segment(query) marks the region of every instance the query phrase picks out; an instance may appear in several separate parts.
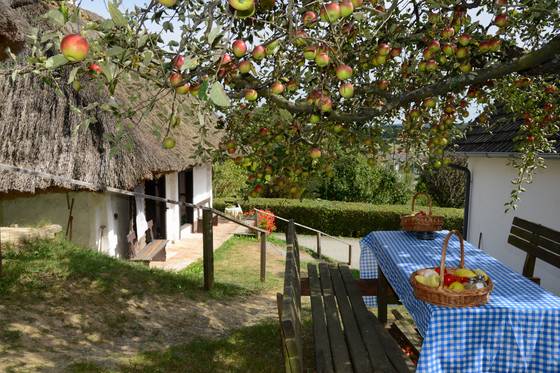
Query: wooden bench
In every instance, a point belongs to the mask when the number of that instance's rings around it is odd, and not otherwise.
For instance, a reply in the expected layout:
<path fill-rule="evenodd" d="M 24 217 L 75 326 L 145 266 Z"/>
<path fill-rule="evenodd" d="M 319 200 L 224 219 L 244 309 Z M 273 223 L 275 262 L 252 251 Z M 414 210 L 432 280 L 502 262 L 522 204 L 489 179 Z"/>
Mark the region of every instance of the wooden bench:
<path fill-rule="evenodd" d="M 148 223 L 148 229 L 146 232 L 146 237 L 139 240 L 136 239 L 136 235 L 132 229 L 127 237 L 129 242 L 131 255 L 130 260 L 143 263 L 148 266 L 151 261 L 166 261 L 166 250 L 167 240 L 155 239 L 153 237 L 153 222 L 151 219 Z M 142 248 L 138 247 L 142 244 L 140 243 L 148 241 Z"/>
<path fill-rule="evenodd" d="M 301 295 L 310 295 L 316 370 L 320 372 L 409 372 L 404 356 L 399 346 L 372 313 L 368 311 L 362 299 L 363 294 L 348 265 L 308 264 L 308 279 L 300 278 L 299 248 L 294 234 L 288 240 L 283 294 L 277 295 L 283 350 L 286 372 L 303 372 L 303 349 L 301 317 Z M 287 236 L 293 234 L 293 227 L 289 226 Z"/>
<path fill-rule="evenodd" d="M 537 258 L 546 262 L 560 269 L 560 232 L 544 226 L 516 217 L 513 220 L 512 225 L 508 239 L 508 243 L 526 252 L 526 257 L 523 268 L 522 275 L 539 284 L 541 279 L 534 277 L 535 263 Z"/>

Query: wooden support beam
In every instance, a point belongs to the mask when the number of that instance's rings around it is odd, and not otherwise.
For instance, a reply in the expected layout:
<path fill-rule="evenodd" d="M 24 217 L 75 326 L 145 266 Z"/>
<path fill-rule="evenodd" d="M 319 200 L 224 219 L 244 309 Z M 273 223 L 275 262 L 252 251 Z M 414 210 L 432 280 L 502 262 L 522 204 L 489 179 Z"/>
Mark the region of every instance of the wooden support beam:
<path fill-rule="evenodd" d="M 266 278 L 266 253 L 267 239 L 267 235 L 264 233 L 260 233 L 259 231 L 260 241 L 260 280 L 261 282 L 265 282 Z"/>
<path fill-rule="evenodd" d="M 317 240 L 317 254 L 320 259 L 321 257 L 321 232 L 316 232 Z"/>
<path fill-rule="evenodd" d="M 207 208 L 203 208 L 203 261 L 204 283 L 204 289 L 208 291 L 213 287 L 214 279 L 214 267 L 213 244 L 213 227 L 212 220 L 213 214 L 211 209 Z"/>

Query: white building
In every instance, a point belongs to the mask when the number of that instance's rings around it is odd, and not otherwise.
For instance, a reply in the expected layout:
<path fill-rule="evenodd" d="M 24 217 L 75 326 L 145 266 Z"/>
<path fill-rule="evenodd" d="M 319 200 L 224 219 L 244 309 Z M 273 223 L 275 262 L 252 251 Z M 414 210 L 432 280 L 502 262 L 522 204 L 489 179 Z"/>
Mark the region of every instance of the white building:
<path fill-rule="evenodd" d="M 527 191 L 521 194 L 521 199 L 516 210 L 505 213 L 505 204 L 510 198 L 510 193 L 514 187 L 511 181 L 517 176 L 517 171 L 509 162 L 515 156 L 513 139 L 517 135 L 519 124 L 505 118 L 494 117 L 493 128 L 488 129 L 476 128 L 469 132 L 465 140 L 459 143 L 457 153 L 464 154 L 467 158 L 472 180 L 470 195 L 470 202 L 468 240 L 476 245 L 479 241 L 481 248 L 517 272 L 521 273 L 526 256 L 525 252 L 508 244 L 507 241 L 512 221 L 515 216 L 540 224 L 560 232 L 560 154 L 545 154 L 547 168 L 538 170 L 532 183 L 526 186 Z M 537 259 L 534 276 L 541 278 L 541 286 L 560 295 L 560 269 Z M 560 144 L 556 148 L 560 152 Z"/>
<path fill-rule="evenodd" d="M 0 163 L 30 169 L 90 183 L 128 190 L 206 206 L 212 206 L 212 168 L 209 162 L 196 161 L 194 139 L 198 134 L 198 127 L 193 124 L 193 120 L 200 121 L 196 113 L 182 116 L 181 125 L 171 130 L 171 134 L 177 141 L 173 150 L 164 150 L 156 133 L 166 124 L 158 114 L 157 108 L 143 115 L 138 123 L 124 122 L 124 135 L 113 116 L 100 110 L 95 115 L 96 121 L 85 128 L 79 126 L 83 120 L 70 108 L 84 106 L 101 95 L 93 82 L 84 79 L 79 93 L 68 87 L 61 95 L 31 74 L 19 78 L 14 84 L 7 76 L 0 78 Z M 77 189 L 74 185 L 14 172 L 0 171 L 0 225 L 7 226 L 15 224 L 23 226 L 51 223 L 61 225 L 74 242 L 99 250 L 113 256 L 126 257 L 130 255 L 127 237 L 132 230 L 138 238 L 145 236 L 149 221 L 153 222 L 154 238 L 177 240 L 197 230 L 198 211 L 169 204 L 103 192 L 99 190 Z M 113 98 L 119 103 L 127 103 L 133 91 L 139 92 L 138 87 L 120 87 Z M 213 115 L 206 114 L 202 117 L 211 128 L 216 119 Z M 183 107 L 195 105 L 194 98 L 185 97 Z M 149 87 L 144 87 L 139 96 L 148 96 Z M 110 141 L 118 136 L 122 137 L 117 146 Z M 157 102 L 158 107 L 171 106 L 169 102 Z M 211 142 L 217 141 L 219 137 L 211 133 Z"/>

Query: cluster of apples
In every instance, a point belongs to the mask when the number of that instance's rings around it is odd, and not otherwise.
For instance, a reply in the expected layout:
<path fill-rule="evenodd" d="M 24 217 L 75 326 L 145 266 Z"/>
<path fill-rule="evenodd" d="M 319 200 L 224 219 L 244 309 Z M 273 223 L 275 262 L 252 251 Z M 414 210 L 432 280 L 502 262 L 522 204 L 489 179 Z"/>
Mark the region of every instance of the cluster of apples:
<path fill-rule="evenodd" d="M 433 288 L 438 288 L 443 281 L 443 287 L 454 292 L 460 292 L 467 290 L 481 289 L 488 286 L 489 277 L 483 270 L 479 269 L 472 270 L 465 268 L 445 269 L 442 277 L 440 269 L 441 268 L 437 267 L 432 269 L 426 269 L 419 271 L 415 278 L 416 281 L 421 284 Z"/>

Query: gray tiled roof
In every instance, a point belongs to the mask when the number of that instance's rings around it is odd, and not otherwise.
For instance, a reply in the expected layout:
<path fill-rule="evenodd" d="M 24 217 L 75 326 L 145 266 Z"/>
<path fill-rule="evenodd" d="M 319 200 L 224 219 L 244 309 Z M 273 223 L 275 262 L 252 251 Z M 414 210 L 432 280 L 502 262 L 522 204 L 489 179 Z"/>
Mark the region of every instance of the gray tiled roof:
<path fill-rule="evenodd" d="M 476 120 L 468 124 L 465 138 L 455 141 L 455 146 L 452 150 L 458 153 L 471 154 L 481 154 L 492 153 L 511 154 L 515 153 L 515 139 L 518 135 L 519 127 L 523 120 L 516 120 L 510 115 L 503 113 L 497 113 L 492 116 L 489 122 L 490 126 L 481 126 Z M 556 144 L 556 151 L 560 154 L 560 136 Z M 557 156 L 554 153 L 549 155 Z"/>

